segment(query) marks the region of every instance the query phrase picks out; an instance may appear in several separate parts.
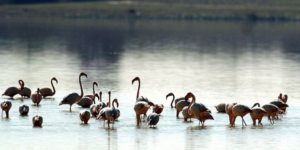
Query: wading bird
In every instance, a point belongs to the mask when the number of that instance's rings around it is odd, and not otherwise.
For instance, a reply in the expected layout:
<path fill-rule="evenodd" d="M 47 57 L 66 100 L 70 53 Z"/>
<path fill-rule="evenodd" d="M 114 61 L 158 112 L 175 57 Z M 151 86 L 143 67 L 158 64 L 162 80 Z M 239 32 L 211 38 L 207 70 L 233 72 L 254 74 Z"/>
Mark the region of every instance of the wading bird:
<path fill-rule="evenodd" d="M 41 116 L 35 115 L 37 116 L 35 116 L 32 118 L 33 126 L 34 127 L 42 127 L 43 119 L 43 117 Z"/>
<path fill-rule="evenodd" d="M 87 74 L 86 74 L 83 72 L 82 71 L 79 75 L 79 83 L 81 92 L 80 96 L 78 93 L 72 93 L 68 95 L 64 98 L 63 99 L 60 103 L 59 105 L 67 104 L 70 105 L 70 112 L 72 111 L 71 108 L 73 104 L 78 102 L 79 101 L 80 101 L 83 96 L 84 93 L 83 92 L 82 84 L 81 79 L 82 75 L 83 76 L 87 78 Z"/>
<path fill-rule="evenodd" d="M 31 89 L 27 87 L 25 87 L 25 84 L 23 80 L 20 80 L 22 84 L 20 85 L 22 85 L 19 93 L 20 94 L 22 98 L 30 98 L 31 94 Z"/>
<path fill-rule="evenodd" d="M 42 99 L 42 95 L 40 93 L 40 89 L 38 88 L 36 92 L 37 93 L 32 94 L 31 97 L 33 103 L 37 106 L 39 106 L 39 102 L 40 103 Z"/>
<path fill-rule="evenodd" d="M 22 82 L 20 79 L 18 82 L 20 86 L 20 88 L 15 87 L 11 87 L 7 88 L 3 94 L 1 95 L 10 96 L 8 97 L 13 98 L 17 93 L 18 95 L 22 87 Z"/>
<path fill-rule="evenodd" d="M 86 110 L 82 110 L 79 115 L 81 122 L 85 123 L 83 124 L 88 124 L 88 122 L 91 116 L 90 112 Z"/>
<path fill-rule="evenodd" d="M 215 106 L 215 107 L 218 113 L 226 113 L 225 106 L 227 105 L 225 103 L 221 103 Z"/>
<path fill-rule="evenodd" d="M 2 114 L 1 112 L 2 119 L 3 117 L 3 110 L 6 114 L 6 118 L 9 118 L 9 112 L 12 106 L 12 103 L 9 101 L 3 101 L 1 104 Z"/>
<path fill-rule="evenodd" d="M 95 99 L 96 95 L 95 90 L 95 86 L 99 87 L 98 86 L 98 83 L 97 82 L 93 82 L 93 94 L 91 95 L 86 95 L 83 97 L 88 97 L 92 99 L 92 100 L 95 105 Z M 98 98 L 99 100 L 99 97 Z"/>
<path fill-rule="evenodd" d="M 259 103 L 255 103 L 252 107 L 251 109 L 252 111 L 250 114 L 251 117 L 253 122 L 253 126 L 256 126 L 256 120 L 258 120 L 258 125 L 259 125 L 263 126 L 262 122 L 261 124 L 262 118 L 266 115 L 266 111 L 262 108 L 261 108 Z M 256 106 L 258 107 L 255 107 Z"/>
<path fill-rule="evenodd" d="M 274 122 L 274 121 L 278 114 L 282 112 L 283 112 L 280 108 L 273 104 L 266 104 L 261 107 L 265 110 L 268 117 L 268 119 L 273 126 Z"/>
<path fill-rule="evenodd" d="M 187 100 L 190 98 L 192 98 L 192 102 L 189 104 L 188 109 L 188 114 L 194 118 L 198 119 L 199 121 L 199 127 L 201 123 L 202 126 L 204 126 L 204 121 L 206 120 L 207 116 L 205 113 L 210 113 L 210 111 L 206 106 L 201 103 L 196 103 L 196 98 L 193 93 L 189 92 L 185 97 L 186 101 Z"/>
<path fill-rule="evenodd" d="M 84 108 L 90 108 L 91 104 L 92 105 L 94 101 L 92 98 L 88 97 L 84 97 L 78 102 L 77 103 L 78 105 Z M 95 97 L 97 97 L 99 100 L 99 97 L 97 93 L 96 92 Z"/>
<path fill-rule="evenodd" d="M 182 97 L 175 99 L 175 95 L 171 92 L 170 93 L 166 95 L 166 99 L 167 101 L 168 97 L 172 96 L 172 100 L 170 104 L 171 108 L 175 107 L 173 105 L 173 104 L 175 100 L 175 105 L 181 100 L 185 100 L 184 97 Z"/>
<path fill-rule="evenodd" d="M 21 105 L 19 108 L 19 112 L 21 116 L 27 116 L 29 112 L 29 107 L 28 106 L 24 104 L 25 105 Z"/>
<path fill-rule="evenodd" d="M 242 126 L 243 128 L 245 124 L 246 127 L 247 125 L 243 117 L 247 114 L 252 112 L 252 110 L 247 106 L 241 104 L 237 104 L 233 106 L 232 109 L 233 118 L 232 122 L 234 126 L 235 124 L 236 117 L 240 116 L 242 119 Z"/>
<path fill-rule="evenodd" d="M 139 97 L 140 87 L 140 79 L 139 77 L 135 77 L 132 81 L 132 83 L 133 85 L 136 80 L 138 83 L 138 88 L 136 98 L 136 102 L 134 106 L 134 108 L 136 115 L 136 126 L 140 126 L 141 118 L 140 118 L 143 113 L 144 115 L 145 116 L 147 112 L 150 107 L 151 104 L 148 99 L 143 97 Z"/>
<path fill-rule="evenodd" d="M 229 121 L 230 125 L 229 123 L 230 127 L 234 127 L 235 125 L 233 121 L 233 115 L 234 117 L 233 112 L 233 106 L 234 106 L 238 103 L 230 103 L 225 105 L 225 110 L 229 117 Z"/>
<path fill-rule="evenodd" d="M 147 117 L 148 126 L 151 128 L 155 128 L 157 124 L 159 121 L 159 114 L 158 114 L 154 112 L 152 113 L 150 113 Z"/>
<path fill-rule="evenodd" d="M 52 90 L 49 88 L 41 88 L 40 90 L 40 94 L 45 98 L 49 96 L 53 96 L 56 92 L 53 82 L 53 81 L 57 82 L 55 83 L 58 84 L 58 80 L 54 77 L 52 77 L 50 83 L 51 81 Z"/>

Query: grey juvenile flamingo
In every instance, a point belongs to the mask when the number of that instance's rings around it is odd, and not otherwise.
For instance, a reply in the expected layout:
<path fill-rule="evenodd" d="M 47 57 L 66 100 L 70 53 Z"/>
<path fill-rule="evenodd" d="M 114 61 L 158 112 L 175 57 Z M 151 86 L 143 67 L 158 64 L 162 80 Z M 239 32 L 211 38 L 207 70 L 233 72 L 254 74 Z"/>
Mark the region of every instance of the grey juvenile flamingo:
<path fill-rule="evenodd" d="M 241 104 L 237 104 L 233 106 L 232 109 L 233 116 L 232 120 L 233 126 L 235 125 L 235 121 L 237 116 L 240 116 L 242 119 L 242 126 L 243 128 L 245 124 L 246 127 L 247 125 L 243 117 L 247 114 L 252 112 L 252 110 L 247 106 Z"/>
<path fill-rule="evenodd" d="M 21 105 L 19 108 L 19 112 L 21 116 L 27 116 L 29 112 L 29 107 L 28 106 L 24 104 L 25 105 Z"/>
<path fill-rule="evenodd" d="M 34 127 L 42 127 L 43 119 L 43 117 L 41 116 L 35 115 L 37 116 L 35 116 L 32 118 L 33 126 Z"/>
<path fill-rule="evenodd" d="M 25 87 L 25 84 L 23 80 L 20 80 L 22 84 L 19 94 L 20 94 L 22 98 L 30 98 L 31 94 L 31 89 L 27 87 Z"/>
<path fill-rule="evenodd" d="M 147 99 L 143 97 L 140 97 L 139 99 L 140 83 L 140 79 L 139 77 L 135 77 L 132 81 L 132 85 L 136 80 L 138 83 L 138 88 L 136 98 L 136 102 L 134 106 L 134 108 L 136 115 L 136 125 L 139 126 L 141 121 L 140 117 L 143 113 L 145 116 L 147 112 L 150 107 L 148 99 Z"/>
<path fill-rule="evenodd" d="M 2 119 L 3 117 L 3 110 L 6 114 L 6 118 L 9 118 L 9 112 L 12 106 L 12 103 L 9 101 L 3 101 L 1 104 L 2 114 L 1 112 Z"/>
<path fill-rule="evenodd" d="M 41 88 L 40 90 L 40 94 L 45 98 L 49 96 L 53 96 L 56 92 L 53 82 L 53 81 L 57 82 L 55 83 L 58 84 L 58 80 L 54 77 L 52 77 L 50 83 L 51 81 L 52 90 L 49 88 Z"/>
<path fill-rule="evenodd" d="M 90 112 L 86 110 L 82 110 L 79 115 L 81 121 L 85 124 L 87 124 L 91 116 Z"/>
<path fill-rule="evenodd" d="M 202 127 L 203 125 L 204 127 L 204 122 L 206 119 L 204 118 L 207 118 L 205 112 L 210 113 L 210 111 L 206 106 L 201 103 L 196 103 L 196 98 L 193 93 L 189 92 L 185 97 L 186 101 L 187 100 L 190 98 L 192 98 L 192 102 L 190 103 L 188 107 L 188 111 L 189 115 L 190 115 L 194 118 L 198 119 L 199 121 L 199 126 L 201 122 Z"/>
<path fill-rule="evenodd" d="M 42 99 L 42 95 L 40 93 L 40 89 L 38 88 L 36 92 L 37 93 L 32 94 L 31 97 L 33 103 L 37 106 L 39 106 L 39 102 L 40 103 Z"/>
<path fill-rule="evenodd" d="M 1 95 L 10 96 L 8 97 L 13 98 L 17 93 L 18 95 L 20 91 L 22 86 L 22 82 L 20 79 L 18 82 L 20 86 L 20 88 L 15 87 L 11 87 L 7 88 L 3 94 Z"/>
<path fill-rule="evenodd" d="M 147 117 L 148 126 L 151 128 L 155 128 L 157 124 L 159 121 L 159 114 L 158 114 L 154 112 L 152 113 L 150 113 Z"/>
<path fill-rule="evenodd" d="M 253 126 L 256 126 L 256 120 L 258 120 L 258 124 L 262 126 L 264 125 L 261 123 L 262 119 L 264 116 L 265 114 L 266 116 L 266 111 L 262 108 L 261 108 L 259 103 L 255 103 L 252 107 L 252 112 L 250 114 L 251 117 L 253 122 Z M 259 107 L 254 107 L 257 106 Z"/>
<path fill-rule="evenodd" d="M 78 93 L 72 93 L 68 95 L 64 98 L 63 99 L 60 103 L 59 105 L 67 104 L 70 105 L 70 111 L 71 113 L 71 108 L 73 104 L 78 102 L 79 101 L 80 101 L 83 96 L 84 93 L 83 92 L 82 84 L 81 79 L 82 76 L 85 76 L 87 79 L 87 74 L 86 74 L 83 72 L 82 71 L 79 75 L 79 83 L 81 92 L 80 96 Z"/>

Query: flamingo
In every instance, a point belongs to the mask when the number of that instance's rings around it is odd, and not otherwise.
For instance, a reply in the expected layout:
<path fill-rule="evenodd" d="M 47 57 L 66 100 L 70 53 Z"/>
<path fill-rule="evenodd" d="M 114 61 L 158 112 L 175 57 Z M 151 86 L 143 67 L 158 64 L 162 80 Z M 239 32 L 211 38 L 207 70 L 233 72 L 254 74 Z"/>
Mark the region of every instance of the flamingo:
<path fill-rule="evenodd" d="M 30 98 L 31 94 L 31 89 L 27 87 L 25 87 L 25 84 L 23 80 L 20 80 L 22 84 L 20 85 L 22 85 L 19 93 L 20 94 L 22 98 Z"/>
<path fill-rule="evenodd" d="M 6 114 L 6 118 L 9 118 L 9 110 L 11 109 L 12 105 L 13 104 L 9 101 L 3 101 L 1 104 L 2 114 L 1 112 L 2 119 L 3 117 L 3 110 Z"/>
<path fill-rule="evenodd" d="M 221 103 L 215 106 L 215 107 L 219 114 L 220 113 L 226 113 L 225 106 L 227 105 L 225 103 Z"/>
<path fill-rule="evenodd" d="M 189 118 L 191 123 L 191 119 L 193 116 L 188 113 L 188 106 L 185 106 L 182 110 L 182 114 L 184 118 L 184 122 L 188 122 L 188 120 Z"/>
<path fill-rule="evenodd" d="M 107 105 L 106 103 L 102 102 L 102 93 L 100 90 L 99 95 L 100 95 L 99 98 L 100 103 L 96 104 L 97 105 L 92 105 L 90 108 L 91 113 L 93 117 L 97 117 L 101 109 L 105 108 Z"/>
<path fill-rule="evenodd" d="M 176 118 L 178 119 L 179 118 L 179 114 L 183 109 L 185 106 L 190 106 L 188 105 L 192 102 L 189 102 L 186 98 L 185 100 L 181 100 L 177 102 L 175 106 L 176 110 Z"/>
<path fill-rule="evenodd" d="M 21 105 L 19 108 L 19 112 L 21 116 L 27 116 L 29 112 L 29 107 L 28 106 L 24 104 L 25 105 Z"/>
<path fill-rule="evenodd" d="M 207 120 L 214 120 L 214 119 L 210 112 L 207 111 L 203 113 L 200 119 L 201 126 L 204 126 L 204 122 Z"/>
<path fill-rule="evenodd" d="M 234 106 L 238 103 L 228 103 L 230 104 L 226 104 L 225 107 L 225 112 L 228 114 L 229 118 L 230 127 L 233 127 L 234 126 L 233 117 L 233 106 Z"/>
<path fill-rule="evenodd" d="M 95 86 L 99 87 L 98 86 L 98 83 L 97 82 L 93 82 L 93 94 L 91 95 L 86 95 L 83 97 L 88 97 L 92 99 L 94 104 L 95 104 L 95 99 L 96 95 L 95 90 Z"/>
<path fill-rule="evenodd" d="M 288 104 L 285 103 L 281 100 L 277 100 L 270 102 L 270 104 L 274 104 L 275 105 L 282 110 L 284 110 L 281 112 L 285 112 L 287 107 L 289 107 Z"/>
<path fill-rule="evenodd" d="M 134 106 L 134 108 L 136 115 L 136 126 L 140 126 L 141 118 L 140 120 L 140 115 L 144 114 L 145 117 L 148 110 L 151 107 L 149 106 L 154 104 L 150 102 L 147 98 L 141 97 L 139 99 L 140 85 L 140 79 L 139 77 L 135 77 L 132 81 L 132 85 L 136 80 L 138 83 L 138 88 L 136 98 L 136 102 Z"/>
<path fill-rule="evenodd" d="M 49 88 L 41 88 L 40 90 L 40 94 L 45 98 L 49 96 L 53 96 L 56 92 L 53 82 L 53 81 L 57 82 L 55 83 L 58 84 L 58 80 L 54 77 L 52 77 L 50 83 L 51 81 L 51 85 L 53 90 L 52 90 Z"/>
<path fill-rule="evenodd" d="M 84 124 L 88 124 L 88 122 L 91 116 L 90 112 L 86 110 L 82 110 L 79 115 L 80 119 Z"/>
<path fill-rule="evenodd" d="M 114 116 L 114 120 L 117 120 L 120 116 L 120 110 L 118 109 L 119 105 L 118 100 L 115 98 L 112 102 L 113 110 L 115 115 Z M 116 103 L 116 107 L 115 105 Z"/>
<path fill-rule="evenodd" d="M 43 117 L 41 116 L 35 115 L 37 116 L 35 116 L 32 118 L 33 126 L 34 127 L 42 127 L 43 119 Z"/>
<path fill-rule="evenodd" d="M 111 91 L 109 91 L 108 94 L 109 94 L 109 98 L 108 107 L 103 108 L 99 113 L 98 117 L 96 118 L 100 119 L 105 120 L 103 121 L 107 120 L 108 128 L 110 128 L 110 123 L 112 123 L 113 124 L 115 120 L 116 115 L 116 111 L 114 110 L 115 109 L 110 107 L 111 97 Z M 105 125 L 105 122 L 104 123 Z"/>
<path fill-rule="evenodd" d="M 84 97 L 78 102 L 76 103 L 79 105 L 84 108 L 91 108 L 89 107 L 93 104 L 94 100 L 91 98 L 86 96 Z M 97 97 L 99 100 L 99 96 L 96 92 L 95 97 Z"/>
<path fill-rule="evenodd" d="M 266 104 L 261 107 L 265 110 L 268 117 L 268 119 L 272 125 L 274 124 L 274 120 L 275 118 L 278 114 L 279 113 L 283 111 L 280 109 L 280 108 L 273 104 Z"/>
<path fill-rule="evenodd" d="M 152 113 L 150 113 L 147 117 L 148 126 L 151 128 L 155 128 L 157 124 L 159 121 L 159 114 L 158 114 L 154 112 Z"/>
<path fill-rule="evenodd" d="M 41 103 L 42 98 L 42 94 L 40 93 L 40 89 L 38 88 L 36 92 L 37 93 L 32 94 L 31 97 L 33 103 L 37 105 L 35 106 L 39 106 L 40 101 Z"/>
<path fill-rule="evenodd" d="M 261 123 L 262 119 L 267 112 L 262 108 L 261 108 L 259 103 L 255 103 L 251 108 L 252 108 L 252 112 L 250 114 L 251 117 L 253 122 L 253 126 L 256 126 L 256 120 L 258 120 L 258 124 L 262 126 L 264 125 Z M 254 107 L 257 106 L 259 107 Z"/>
<path fill-rule="evenodd" d="M 7 88 L 3 94 L 1 95 L 10 96 L 8 97 L 12 98 L 17 94 L 20 92 L 22 86 L 22 82 L 20 79 L 18 82 L 20 86 L 20 88 L 15 87 L 11 87 Z"/>
<path fill-rule="evenodd" d="M 155 104 L 153 107 L 153 112 L 154 112 L 159 115 L 161 114 L 164 108 L 165 107 L 161 104 Z"/>
<path fill-rule="evenodd" d="M 232 122 L 234 126 L 235 122 L 235 120 L 237 116 L 240 116 L 242 119 L 242 126 L 243 128 L 245 124 L 246 127 L 247 125 L 243 117 L 247 114 L 252 112 L 252 110 L 247 106 L 241 104 L 237 104 L 233 106 L 232 109 L 233 118 Z"/>
<path fill-rule="evenodd" d="M 59 105 L 67 104 L 70 105 L 70 111 L 71 113 L 71 108 L 73 104 L 78 102 L 79 101 L 80 101 L 83 96 L 84 93 L 83 92 L 82 86 L 81 77 L 84 76 L 87 78 L 87 74 L 86 74 L 83 72 L 82 71 L 79 75 L 79 83 L 81 92 L 80 96 L 78 93 L 72 93 L 63 98 L 63 99 L 60 103 Z"/>
<path fill-rule="evenodd" d="M 192 98 L 192 102 L 189 104 L 188 109 L 188 114 L 194 118 L 198 119 L 199 121 L 199 127 L 201 122 L 202 127 L 203 125 L 204 127 L 204 122 L 206 117 L 205 112 L 211 113 L 210 112 L 210 111 L 206 106 L 201 103 L 194 103 L 196 102 L 196 98 L 193 93 L 189 92 L 185 97 L 186 101 L 187 100 L 190 98 Z"/>
<path fill-rule="evenodd" d="M 185 100 L 184 97 L 182 97 L 175 99 L 175 95 L 171 92 L 170 93 L 166 95 L 166 99 L 168 99 L 168 97 L 172 96 L 173 97 L 171 102 L 170 104 L 171 108 L 175 107 L 173 105 L 174 99 L 175 101 L 175 105 L 181 100 Z"/>

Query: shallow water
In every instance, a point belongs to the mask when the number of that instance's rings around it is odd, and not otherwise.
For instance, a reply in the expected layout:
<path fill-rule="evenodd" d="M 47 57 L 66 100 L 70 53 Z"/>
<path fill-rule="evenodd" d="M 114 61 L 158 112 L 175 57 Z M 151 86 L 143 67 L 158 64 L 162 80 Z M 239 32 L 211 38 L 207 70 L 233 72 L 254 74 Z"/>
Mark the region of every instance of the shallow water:
<path fill-rule="evenodd" d="M 300 117 L 299 93 L 300 87 L 300 62 L 299 25 L 295 23 L 255 23 L 235 22 L 231 23 L 221 22 L 205 22 L 111 21 L 104 21 L 82 20 L 52 21 L 0 20 L 0 66 L 1 70 L 0 79 L 0 88 L 2 92 L 9 86 L 18 86 L 17 81 L 23 79 L 26 85 L 34 91 L 39 87 L 50 87 L 49 79 L 54 76 L 58 78 L 57 92 L 53 99 L 46 99 L 42 101 L 40 107 L 33 106 L 30 99 L 22 101 L 16 95 L 10 114 L 10 119 L 0 119 L 0 149 L 97 149 L 161 149 L 165 148 L 186 149 L 208 148 L 213 149 L 297 149 L 300 145 L 298 141 L 300 130 Z M 108 89 L 112 91 L 112 97 L 118 98 L 120 103 L 121 117 L 112 130 L 103 127 L 103 122 L 92 118 L 87 125 L 80 125 L 79 113 L 82 109 L 74 104 L 72 113 L 68 112 L 69 106 L 57 106 L 61 99 L 69 93 L 74 92 L 79 92 L 78 76 L 81 71 L 88 73 L 88 79 L 83 79 L 84 92 L 88 94 L 92 93 L 92 82 L 96 81 L 101 84 L 96 91 L 103 91 L 106 101 Z M 213 106 L 222 102 L 238 102 L 249 106 L 256 102 L 264 104 L 274 100 L 280 92 L 289 94 L 289 106 L 287 115 L 271 126 L 265 117 L 263 121 L 264 127 L 256 128 L 251 126 L 250 116 L 246 116 L 247 127 L 242 129 L 240 117 L 236 120 L 237 128 L 228 128 L 228 119 L 226 115 L 217 113 Z M 182 119 L 175 119 L 175 110 L 169 107 L 170 99 L 166 101 L 165 96 L 170 92 L 174 92 L 176 97 L 183 96 L 190 91 L 195 94 L 198 102 L 203 103 L 212 110 L 215 120 L 207 120 L 205 128 L 199 128 L 197 119 L 190 123 L 183 123 Z M 142 85 L 140 94 L 155 102 L 164 104 L 165 108 L 156 129 L 149 129 L 145 124 L 140 128 L 135 128 L 135 117 L 133 108 L 137 85 L 131 85 L 131 80 L 136 76 L 140 76 Z M 43 128 L 33 128 L 31 118 L 37 114 L 42 115 L 44 119 Z M 30 112 L 28 117 L 19 117 L 18 108 L 21 104 L 30 105 Z"/>

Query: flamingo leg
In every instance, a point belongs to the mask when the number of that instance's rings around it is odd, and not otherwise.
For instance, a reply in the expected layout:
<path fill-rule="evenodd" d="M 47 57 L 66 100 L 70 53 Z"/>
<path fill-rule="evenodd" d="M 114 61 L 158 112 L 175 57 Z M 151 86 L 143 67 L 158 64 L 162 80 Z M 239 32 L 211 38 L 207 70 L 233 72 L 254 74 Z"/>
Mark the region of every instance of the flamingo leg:
<path fill-rule="evenodd" d="M 179 119 L 179 112 L 180 111 L 176 110 L 176 118 Z"/>
<path fill-rule="evenodd" d="M 70 105 L 70 110 L 69 108 L 70 112 L 72 112 L 71 107 L 73 105 Z"/>
<path fill-rule="evenodd" d="M 242 120 L 245 125 L 246 127 L 247 125 L 244 119 L 243 118 L 242 116 Z"/>
<path fill-rule="evenodd" d="M 136 114 L 136 125 L 139 126 L 140 126 L 140 115 L 138 114 Z"/>
<path fill-rule="evenodd" d="M 3 119 L 3 111 L 2 109 L 1 116 Z"/>
<path fill-rule="evenodd" d="M 6 115 L 6 118 L 9 118 L 9 111 L 5 111 Z"/>

